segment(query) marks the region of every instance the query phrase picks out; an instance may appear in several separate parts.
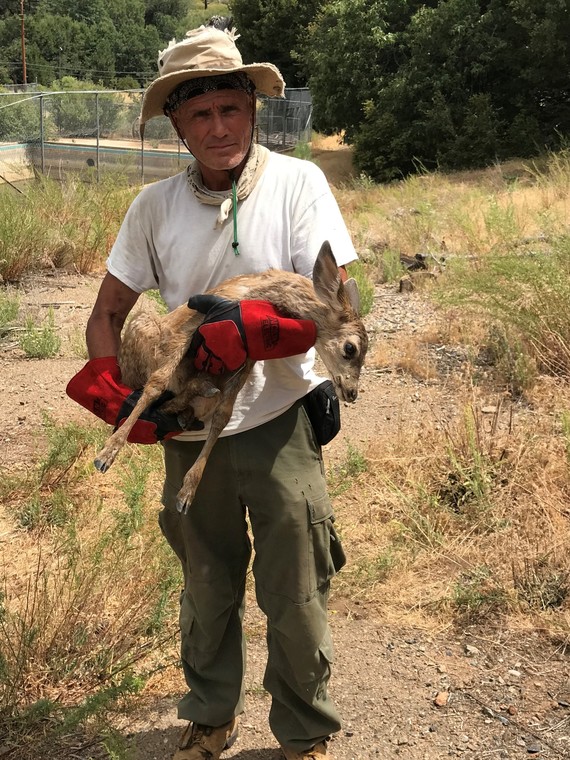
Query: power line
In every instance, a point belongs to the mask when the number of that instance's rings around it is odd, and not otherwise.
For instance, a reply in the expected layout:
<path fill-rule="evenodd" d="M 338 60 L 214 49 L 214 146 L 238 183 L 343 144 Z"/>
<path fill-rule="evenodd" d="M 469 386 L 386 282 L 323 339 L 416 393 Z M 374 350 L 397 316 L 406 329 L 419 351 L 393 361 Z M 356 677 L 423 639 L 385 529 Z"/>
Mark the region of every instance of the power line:
<path fill-rule="evenodd" d="M 85 72 L 90 72 L 96 74 L 106 74 L 115 75 L 120 74 L 122 75 L 127 74 L 135 76 L 146 77 L 152 76 L 151 70 L 139 71 L 109 70 L 96 69 L 83 66 L 82 68 L 66 65 L 59 66 L 58 62 L 49 63 L 33 63 L 28 60 L 28 68 L 43 69 L 55 69 L 68 71 Z M 0 60 L 0 65 L 11 66 L 22 66 L 21 60 L 13 61 L 4 61 Z"/>

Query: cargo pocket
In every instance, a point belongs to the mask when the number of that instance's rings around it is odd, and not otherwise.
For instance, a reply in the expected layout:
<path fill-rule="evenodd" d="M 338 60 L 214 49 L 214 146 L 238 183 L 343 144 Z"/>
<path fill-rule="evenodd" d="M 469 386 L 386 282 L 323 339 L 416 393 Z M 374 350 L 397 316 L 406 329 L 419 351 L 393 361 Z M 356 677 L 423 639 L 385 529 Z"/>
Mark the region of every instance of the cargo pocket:
<path fill-rule="evenodd" d="M 333 646 L 330 631 L 327 631 L 324 638 L 312 656 L 307 654 L 307 659 L 300 678 L 300 683 L 307 685 L 311 683 L 315 684 L 315 696 L 321 698 L 326 695 L 326 686 L 331 673 L 331 667 L 333 663 Z"/>
<path fill-rule="evenodd" d="M 234 611 L 235 607 L 230 593 L 218 588 L 216 594 L 210 587 L 194 589 L 195 593 L 203 601 L 197 604 L 188 592 L 183 593 L 179 617 L 182 659 L 193 668 L 199 671 L 211 666 L 216 661 L 228 629 L 228 622 Z"/>
<path fill-rule="evenodd" d="M 327 494 L 307 501 L 310 529 L 309 557 L 310 561 L 311 591 L 313 592 L 323 587 L 335 574 L 335 567 L 331 553 L 331 535 L 333 516 L 332 506 Z"/>

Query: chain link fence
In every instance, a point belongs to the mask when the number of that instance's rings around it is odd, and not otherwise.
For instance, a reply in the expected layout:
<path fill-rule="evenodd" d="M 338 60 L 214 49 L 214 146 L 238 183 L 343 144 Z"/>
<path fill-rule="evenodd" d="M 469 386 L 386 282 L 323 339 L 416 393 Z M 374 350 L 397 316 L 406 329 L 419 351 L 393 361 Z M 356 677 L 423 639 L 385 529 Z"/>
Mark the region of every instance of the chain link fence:
<path fill-rule="evenodd" d="M 138 116 L 140 112 L 143 90 L 39 92 L 28 89 L 25 93 L 0 92 L 0 180 L 13 181 L 31 176 L 35 170 L 58 178 L 71 171 L 84 172 L 87 178 L 98 182 L 105 173 L 118 172 L 135 182 L 145 182 L 166 177 L 182 170 L 190 160 L 187 152 L 178 139 L 168 119 L 164 117 L 153 119 L 146 124 L 144 142 L 140 141 Z M 285 99 L 258 97 L 256 139 L 271 150 L 284 151 L 293 149 L 298 142 L 310 142 L 312 126 L 312 104 L 309 89 L 287 89 Z"/>
<path fill-rule="evenodd" d="M 306 88 L 286 89 L 285 99 L 278 99 L 258 96 L 257 129 L 257 141 L 271 150 L 284 151 L 293 149 L 298 142 L 310 142 L 312 130 L 312 101 L 310 91 Z"/>

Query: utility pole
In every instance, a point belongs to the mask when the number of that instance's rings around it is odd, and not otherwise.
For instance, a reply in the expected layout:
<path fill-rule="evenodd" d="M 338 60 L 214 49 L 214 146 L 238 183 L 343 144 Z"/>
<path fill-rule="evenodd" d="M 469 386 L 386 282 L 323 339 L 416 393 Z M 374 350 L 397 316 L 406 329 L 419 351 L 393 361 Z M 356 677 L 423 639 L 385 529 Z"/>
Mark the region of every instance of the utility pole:
<path fill-rule="evenodd" d="M 24 0 L 20 0 L 21 27 L 21 35 L 22 57 L 23 81 L 24 86 L 28 85 L 27 84 L 27 74 L 26 61 L 25 38 L 24 8 Z"/>

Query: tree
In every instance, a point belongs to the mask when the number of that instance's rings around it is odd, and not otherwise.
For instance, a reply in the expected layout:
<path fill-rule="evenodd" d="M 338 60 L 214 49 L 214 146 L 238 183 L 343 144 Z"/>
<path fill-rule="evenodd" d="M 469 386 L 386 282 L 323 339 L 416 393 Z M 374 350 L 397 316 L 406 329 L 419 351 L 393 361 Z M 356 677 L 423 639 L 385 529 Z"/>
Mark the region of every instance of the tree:
<path fill-rule="evenodd" d="M 395 0 L 333 0 L 315 19 L 310 29 L 306 62 L 315 109 L 315 125 L 330 131 L 345 130 L 346 139 L 354 143 L 357 166 L 378 180 L 388 180 L 415 171 L 418 166 L 449 169 L 476 166 L 512 156 L 531 156 L 547 146 L 555 147 L 570 128 L 570 103 L 567 73 L 570 55 L 570 23 L 566 0 L 440 0 L 429 3 Z"/>
<path fill-rule="evenodd" d="M 118 122 L 123 105 L 112 95 L 99 95 L 87 93 L 82 93 L 71 95 L 57 95 L 50 99 L 50 111 L 61 135 L 83 137 L 97 135 L 97 120 L 101 134 L 112 132 L 115 128 Z M 67 76 L 58 83 L 58 88 L 65 91 L 84 90 L 96 90 L 95 84 L 89 80 L 80 80 Z"/>
<path fill-rule="evenodd" d="M 49 86 L 55 80 L 67 75 L 94 82 L 97 86 L 114 87 L 118 80 L 143 85 L 156 74 L 156 59 L 158 52 L 175 33 L 182 23 L 187 9 L 185 0 L 98 0 L 25 0 L 26 25 L 27 79 Z M 4 70 L 14 82 L 22 82 L 19 0 L 0 0 L 0 46 L 3 50 Z"/>
<path fill-rule="evenodd" d="M 136 78 L 143 86 L 158 74 L 157 59 L 159 50 L 165 46 L 164 41 L 160 39 L 158 32 L 154 26 L 139 27 L 134 24 L 126 23 L 120 29 L 120 39 L 119 48 L 116 53 L 116 69 L 118 74 L 122 76 L 131 76 Z"/>
<path fill-rule="evenodd" d="M 344 131 L 347 141 L 352 141 L 364 119 L 366 105 L 398 71 L 408 57 L 401 38 L 414 8 L 420 4 L 404 0 L 337 0 L 326 6 L 310 25 L 305 47 L 304 66 L 312 94 L 315 111 L 315 126 L 328 133 Z"/>
<path fill-rule="evenodd" d="M 38 139 L 40 132 L 40 115 L 39 100 L 33 100 L 19 96 L 3 95 L 0 101 L 2 107 L 0 111 L 0 142 L 25 142 Z M 43 126 L 49 130 L 49 122 Z M 0 92 L 5 92 L 4 88 L 0 88 Z"/>
<path fill-rule="evenodd" d="M 49 87 L 55 79 L 60 79 L 66 75 L 80 76 L 83 72 L 87 46 L 90 34 L 87 24 L 73 19 L 68 16 L 40 15 L 32 16 L 27 25 L 27 59 L 28 81 L 34 81 Z"/>
<path fill-rule="evenodd" d="M 19 19 L 15 16 L 7 16 L 0 21 L 0 47 L 4 64 L 10 76 L 12 82 L 19 82 L 23 81 L 22 70 L 22 52 L 20 38 L 20 24 Z"/>
<path fill-rule="evenodd" d="M 545 137 L 558 133 L 568 132 L 570 128 L 570 83 L 568 79 L 568 73 L 570 65 L 570 14 L 566 0 L 512 0 L 509 4 L 513 20 L 520 32 L 522 45 L 517 50 L 523 61 L 520 72 L 521 85 L 526 93 L 524 115 L 538 122 Z"/>
<path fill-rule="evenodd" d="M 293 87 L 306 86 L 306 75 L 303 68 L 305 29 L 325 3 L 325 0 L 232 0 L 231 9 L 240 37 L 238 45 L 246 63 L 265 61 L 271 62 L 279 68 L 288 86 Z"/>
<path fill-rule="evenodd" d="M 145 9 L 144 18 L 146 26 L 152 26 L 156 28 L 159 37 L 163 43 L 176 36 L 180 24 L 180 20 L 184 18 L 188 5 L 187 0 L 145 0 Z"/>

